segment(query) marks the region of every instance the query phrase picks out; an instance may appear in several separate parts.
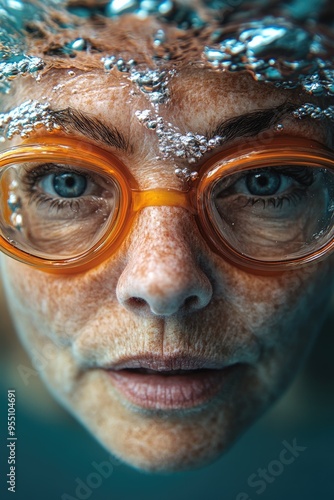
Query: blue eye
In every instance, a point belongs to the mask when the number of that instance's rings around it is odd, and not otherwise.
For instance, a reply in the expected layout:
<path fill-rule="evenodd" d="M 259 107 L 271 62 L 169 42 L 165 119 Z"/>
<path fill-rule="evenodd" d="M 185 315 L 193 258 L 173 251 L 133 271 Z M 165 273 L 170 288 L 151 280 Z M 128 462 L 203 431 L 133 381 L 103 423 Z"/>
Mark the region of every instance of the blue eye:
<path fill-rule="evenodd" d="M 253 205 L 259 202 L 265 204 L 269 203 L 271 208 L 280 207 L 284 204 L 289 203 L 294 199 L 298 198 L 308 188 L 314 183 L 314 173 L 313 169 L 296 165 L 288 165 L 283 167 L 275 168 L 268 167 L 246 171 L 240 174 L 236 173 L 221 179 L 217 184 L 216 189 L 216 198 L 221 199 L 230 197 L 236 195 L 240 196 L 239 201 L 242 196 L 244 200 Z"/>
<path fill-rule="evenodd" d="M 82 196 L 85 192 L 87 187 L 87 179 L 85 176 L 78 174 L 74 172 L 64 172 L 57 174 L 52 174 L 45 177 L 42 181 L 42 186 L 45 190 L 51 194 L 56 194 L 60 197 L 65 198 L 74 198 Z"/>
<path fill-rule="evenodd" d="M 263 172 L 249 173 L 246 177 L 246 186 L 251 195 L 258 196 L 270 196 L 276 194 L 281 186 L 281 175 L 276 172 L 272 171 Z"/>
<path fill-rule="evenodd" d="M 53 182 L 53 186 L 55 191 L 59 196 L 67 198 L 83 196 L 87 186 L 87 181 L 85 177 L 75 173 L 65 172 L 60 174 L 54 175 Z"/>

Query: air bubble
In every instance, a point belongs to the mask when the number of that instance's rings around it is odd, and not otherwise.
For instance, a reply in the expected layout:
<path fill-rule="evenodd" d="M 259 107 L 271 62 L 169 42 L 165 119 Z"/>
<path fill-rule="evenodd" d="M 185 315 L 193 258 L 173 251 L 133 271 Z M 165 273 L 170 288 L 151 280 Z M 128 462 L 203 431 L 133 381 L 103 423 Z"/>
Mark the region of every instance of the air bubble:
<path fill-rule="evenodd" d="M 81 51 L 86 49 L 87 48 L 87 44 L 85 40 L 83 38 L 79 38 L 70 43 L 69 47 L 73 50 L 77 51 Z"/>
<path fill-rule="evenodd" d="M 309 93 L 316 96 L 325 95 L 333 95 L 334 85 L 334 78 L 331 60 L 323 60 L 321 55 L 326 52 L 323 43 L 324 39 L 318 35 L 313 34 L 302 28 L 295 26 L 281 18 L 266 17 L 260 21 L 249 23 L 248 27 L 241 27 L 236 30 L 232 38 L 230 33 L 227 38 L 215 46 L 204 47 L 203 56 L 213 67 L 229 71 L 237 71 L 246 70 L 251 72 L 256 80 L 266 82 L 275 82 L 278 87 L 288 89 L 295 88 L 299 85 Z M 217 39 L 223 36 L 223 32 L 213 37 Z"/>

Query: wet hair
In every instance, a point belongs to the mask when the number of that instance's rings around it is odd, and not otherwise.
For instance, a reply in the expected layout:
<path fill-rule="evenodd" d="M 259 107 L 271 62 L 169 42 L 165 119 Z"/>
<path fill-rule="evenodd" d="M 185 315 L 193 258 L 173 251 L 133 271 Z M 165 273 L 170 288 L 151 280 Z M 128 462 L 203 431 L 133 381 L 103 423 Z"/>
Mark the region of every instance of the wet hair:
<path fill-rule="evenodd" d="M 315 31 L 323 33 L 322 43 L 324 51 L 329 51 L 330 44 L 326 45 L 326 35 L 330 36 L 334 21 L 334 5 L 329 1 L 321 2 L 314 0 L 302 3 L 295 0 L 266 0 L 198 0 L 192 1 L 158 0 L 147 2 L 136 0 L 129 2 L 98 0 L 75 0 L 69 1 L 49 0 L 43 1 L 37 0 L 10 2 L 6 0 L 0 0 L 1 13 L 3 17 L 0 33 L 2 47 L 0 55 L 3 64 L 11 63 L 13 68 L 2 68 L 2 79 L 13 78 L 20 69 L 17 64 L 23 52 L 30 56 L 30 60 L 21 61 L 21 67 L 32 73 L 41 70 L 46 71 L 51 68 L 67 68 L 73 66 L 87 70 L 100 68 L 101 54 L 115 54 L 120 58 L 127 59 L 135 45 L 137 63 L 152 63 L 152 52 L 156 61 L 160 60 L 178 62 L 191 55 L 194 61 L 202 59 L 203 46 L 215 46 L 228 37 L 233 38 L 237 25 L 267 19 L 267 25 L 271 25 L 284 18 L 293 23 L 294 29 L 303 27 L 310 36 Z M 306 45 L 310 37 L 300 39 L 301 33 L 297 31 L 292 35 L 290 31 L 283 47 L 276 43 L 276 52 L 281 48 L 287 50 L 287 42 L 291 53 L 294 43 Z M 128 16 L 133 16 L 130 33 L 129 29 Z"/>
<path fill-rule="evenodd" d="M 107 72 L 112 70 L 130 73 L 136 71 L 140 78 L 140 68 L 172 71 L 182 69 L 183 65 L 195 67 L 210 66 L 213 70 L 234 71 L 247 71 L 256 80 L 273 84 L 280 88 L 295 89 L 299 87 L 311 97 L 334 97 L 334 49 L 332 44 L 334 19 L 334 7 L 329 0 L 322 2 L 311 0 L 303 3 L 295 0 L 197 0 L 193 1 L 155 0 L 148 2 L 137 0 L 129 2 L 98 0 L 31 0 L 27 2 L 0 0 L 3 18 L 0 34 L 0 93 L 6 94 L 11 91 L 12 83 L 17 76 L 30 74 L 34 77 L 47 73 L 51 77 L 60 69 L 70 70 Z"/>

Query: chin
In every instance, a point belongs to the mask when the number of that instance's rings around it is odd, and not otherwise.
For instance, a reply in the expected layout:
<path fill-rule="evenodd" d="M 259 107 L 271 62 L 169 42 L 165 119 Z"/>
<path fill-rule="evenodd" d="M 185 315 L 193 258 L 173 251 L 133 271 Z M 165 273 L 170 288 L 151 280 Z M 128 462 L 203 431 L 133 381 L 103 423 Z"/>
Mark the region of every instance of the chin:
<path fill-rule="evenodd" d="M 195 469 L 205 466 L 215 461 L 228 451 L 244 432 L 263 412 L 271 404 L 267 399 L 254 394 L 246 397 L 232 391 L 227 394 L 223 392 L 207 403 L 190 408 L 174 410 L 153 410 L 135 406 L 130 402 L 119 396 L 99 373 L 85 374 L 67 396 L 63 391 L 64 386 L 51 390 L 57 398 L 108 452 L 129 466 L 143 472 L 165 474 Z"/>
<path fill-rule="evenodd" d="M 104 429 L 97 430 L 94 423 L 85 423 L 89 430 L 107 451 L 129 466 L 143 472 L 154 474 L 166 474 L 202 468 L 216 461 L 229 451 L 244 433 L 259 417 L 257 409 L 253 415 L 243 415 L 241 422 L 237 416 L 229 417 L 225 411 L 218 411 L 204 412 L 198 415 L 186 416 L 177 419 L 164 415 L 155 418 L 131 417 L 123 423 L 122 427 L 115 425 L 115 430 L 111 431 L 109 425 Z"/>
<path fill-rule="evenodd" d="M 115 430 L 111 432 L 109 426 L 96 432 L 95 423 L 86 423 L 87 428 L 107 451 L 129 466 L 143 472 L 150 473 L 161 473 L 165 474 L 201 468 L 217 460 L 226 453 L 246 428 L 234 429 L 224 425 L 224 412 L 220 414 L 215 414 L 199 417 L 188 418 L 183 421 L 176 421 L 165 415 L 160 417 L 145 419 L 134 425 L 132 417 L 120 428 L 115 425 Z"/>

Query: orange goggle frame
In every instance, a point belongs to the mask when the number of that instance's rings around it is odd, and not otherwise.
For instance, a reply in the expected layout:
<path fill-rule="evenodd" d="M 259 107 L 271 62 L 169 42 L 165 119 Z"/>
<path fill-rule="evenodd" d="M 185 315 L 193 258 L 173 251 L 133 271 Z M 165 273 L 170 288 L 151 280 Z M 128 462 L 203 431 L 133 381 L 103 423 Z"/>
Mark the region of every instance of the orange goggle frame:
<path fill-rule="evenodd" d="M 163 188 L 144 190 L 139 190 L 137 182 L 128 170 L 113 154 L 94 145 L 75 139 L 52 136 L 38 139 L 38 143 L 28 143 L 8 149 L 0 154 L 0 170 L 15 163 L 52 161 L 87 167 L 91 170 L 109 176 L 118 184 L 121 195 L 116 220 L 111 228 L 89 250 L 69 259 L 49 260 L 26 253 L 13 245 L 0 234 L 0 250 L 19 261 L 49 272 L 64 273 L 83 272 L 98 265 L 116 252 L 130 231 L 134 218 L 138 212 L 146 207 L 159 206 L 174 206 L 184 208 L 192 213 L 203 237 L 213 250 L 228 261 L 239 267 L 255 272 L 270 272 L 292 269 L 328 255 L 334 249 L 334 238 L 317 251 L 300 258 L 281 261 L 263 261 L 254 259 L 237 252 L 214 228 L 207 205 L 208 193 L 215 180 L 222 176 L 266 166 L 274 167 L 296 162 L 300 165 L 330 169 L 334 172 L 334 154 L 328 149 L 317 142 L 299 138 L 282 138 L 274 139 L 269 146 L 258 145 L 243 148 L 237 147 L 227 149 L 215 155 L 202 165 L 198 178 L 182 190 Z"/>

